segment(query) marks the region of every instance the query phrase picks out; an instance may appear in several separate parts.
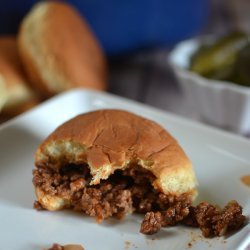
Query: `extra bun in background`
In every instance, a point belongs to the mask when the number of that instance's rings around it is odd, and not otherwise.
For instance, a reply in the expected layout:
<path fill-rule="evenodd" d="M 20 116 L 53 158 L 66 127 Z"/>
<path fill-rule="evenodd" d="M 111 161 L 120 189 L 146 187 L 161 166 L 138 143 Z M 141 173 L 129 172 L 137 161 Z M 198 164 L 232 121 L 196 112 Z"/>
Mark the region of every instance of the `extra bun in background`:
<path fill-rule="evenodd" d="M 22 21 L 19 32 L 18 41 L 20 55 L 28 75 L 34 88 L 44 97 L 49 97 L 62 91 L 76 87 L 83 87 L 101 90 L 106 89 L 106 62 L 102 51 L 98 43 L 86 22 L 71 5 L 60 2 L 47 1 L 36 4 Z"/>
<path fill-rule="evenodd" d="M 175 139 L 165 130 L 161 126 L 150 120 L 141 117 L 126 111 L 118 110 L 100 110 L 80 115 L 68 121 L 59 127 L 41 144 L 36 153 L 35 158 L 35 163 L 38 169 L 49 169 L 56 172 L 60 172 L 63 167 L 67 166 L 69 172 L 71 167 L 73 172 L 76 165 L 86 164 L 90 170 L 91 180 L 89 185 L 94 187 L 99 184 L 104 180 L 108 180 L 112 176 L 116 170 L 125 171 L 129 168 L 139 168 L 150 173 L 146 176 L 154 189 L 165 194 L 170 200 L 174 197 L 179 197 L 186 194 L 192 201 L 197 193 L 196 189 L 197 181 L 190 161 Z M 34 183 L 38 200 L 43 207 L 49 210 L 57 210 L 71 205 L 71 198 L 68 196 L 52 195 L 41 188 L 39 178 L 35 177 Z M 39 171 L 34 175 L 39 175 Z"/>
<path fill-rule="evenodd" d="M 40 102 L 37 97 L 30 87 L 26 76 L 22 66 L 18 52 L 17 46 L 17 42 L 16 37 L 12 36 L 2 36 L 0 39 L 0 75 L 1 79 L 0 81 L 0 85 L 5 85 L 6 91 L 6 101 L 2 109 L 1 116 L 4 116 L 6 118 L 10 118 L 23 112 L 34 106 Z M 0 90 L 1 96 L 3 92 Z M 0 101 L 2 103 L 2 95 Z"/>
<path fill-rule="evenodd" d="M 7 100 L 8 97 L 7 92 L 6 86 L 4 81 L 3 77 L 0 76 L 0 113 L 4 105 Z"/>

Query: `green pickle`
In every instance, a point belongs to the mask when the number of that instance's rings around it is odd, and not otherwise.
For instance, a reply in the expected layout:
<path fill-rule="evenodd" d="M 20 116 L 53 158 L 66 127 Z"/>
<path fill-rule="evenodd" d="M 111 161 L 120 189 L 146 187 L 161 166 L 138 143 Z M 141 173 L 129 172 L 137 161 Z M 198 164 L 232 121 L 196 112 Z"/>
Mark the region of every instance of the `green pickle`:
<path fill-rule="evenodd" d="M 232 81 L 241 85 L 248 86 L 250 87 L 250 44 L 249 44 L 239 52 L 235 65 L 234 79 L 232 79 Z"/>
<path fill-rule="evenodd" d="M 243 48 L 248 47 L 249 43 L 249 37 L 245 32 L 235 31 L 224 37 L 216 41 L 211 45 L 202 45 L 192 57 L 190 61 L 190 70 L 208 78 L 222 80 L 226 80 L 231 81 L 239 78 L 238 74 L 235 73 L 236 67 L 236 62 L 239 61 L 238 58 L 239 53 Z M 242 61 L 246 61 L 245 57 Z"/>

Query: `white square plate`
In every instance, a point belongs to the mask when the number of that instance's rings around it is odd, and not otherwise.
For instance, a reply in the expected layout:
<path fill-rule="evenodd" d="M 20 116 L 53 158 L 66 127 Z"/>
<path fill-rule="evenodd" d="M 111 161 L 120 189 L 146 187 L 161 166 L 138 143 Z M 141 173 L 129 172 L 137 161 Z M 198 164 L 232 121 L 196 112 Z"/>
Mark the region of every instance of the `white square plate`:
<path fill-rule="evenodd" d="M 181 226 L 165 228 L 155 235 L 151 236 L 146 236 L 139 233 L 140 224 L 142 217 L 138 215 L 127 216 L 122 222 L 111 218 L 100 225 L 96 224 L 94 219 L 78 213 L 67 211 L 52 212 L 44 211 L 38 212 L 32 208 L 35 197 L 32 182 L 33 155 L 40 142 L 61 123 L 78 114 L 96 109 L 107 108 L 116 108 L 129 110 L 156 121 L 168 130 L 179 142 L 192 160 L 199 182 L 199 196 L 198 201 L 204 200 L 224 206 L 229 200 L 236 199 L 244 208 L 244 213 L 249 217 L 250 209 L 250 188 L 242 184 L 240 180 L 241 176 L 250 174 L 250 142 L 243 138 L 180 118 L 162 111 L 140 104 L 107 94 L 83 90 L 74 90 L 56 97 L 25 114 L 3 125 L 0 129 L 0 249 L 7 250 L 42 250 L 56 242 L 63 244 L 75 243 L 82 244 L 87 250 L 154 249 L 244 249 L 238 246 L 247 244 L 246 240 L 250 230 L 249 224 L 238 232 L 226 238 L 220 238 L 206 239 L 202 237 L 200 230 Z"/>

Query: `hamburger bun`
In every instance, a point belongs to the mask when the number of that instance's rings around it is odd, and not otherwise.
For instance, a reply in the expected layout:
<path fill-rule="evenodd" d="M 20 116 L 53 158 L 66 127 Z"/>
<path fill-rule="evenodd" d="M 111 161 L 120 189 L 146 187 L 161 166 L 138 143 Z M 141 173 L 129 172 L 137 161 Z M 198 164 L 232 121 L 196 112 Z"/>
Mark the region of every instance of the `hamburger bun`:
<path fill-rule="evenodd" d="M 28 76 L 37 92 L 44 97 L 48 97 L 71 88 L 82 87 L 90 88 L 100 90 L 106 89 L 106 62 L 102 51 L 98 43 L 86 22 L 72 6 L 61 2 L 45 1 L 36 4 L 22 21 L 19 32 L 18 41 L 19 51 Z"/>
<path fill-rule="evenodd" d="M 0 76 L 0 113 L 8 97 L 7 92 L 6 86 L 4 80 L 2 76 Z"/>
<path fill-rule="evenodd" d="M 35 155 L 35 165 L 39 168 L 46 168 L 54 171 L 58 171 L 66 164 L 87 164 L 92 178 L 90 184 L 94 186 L 100 184 L 101 181 L 106 180 L 117 170 L 124 171 L 135 163 L 154 177 L 151 184 L 156 190 L 172 197 L 177 197 L 188 193 L 192 200 L 195 198 L 197 181 L 190 161 L 176 140 L 165 130 L 161 126 L 154 122 L 126 111 L 118 110 L 99 110 L 80 115 L 66 122 L 57 128 L 39 147 Z M 68 206 L 70 201 L 54 195 L 47 195 L 45 191 L 36 186 L 36 192 L 38 200 L 44 208 L 51 210 L 57 210 Z"/>
<path fill-rule="evenodd" d="M 7 94 L 5 99 L 7 99 L 3 107 L 2 113 L 1 115 L 9 118 L 19 114 L 27 110 L 35 105 L 39 103 L 39 101 L 37 97 L 30 87 L 27 78 L 23 69 L 21 63 L 17 48 L 17 42 L 16 37 L 12 36 L 2 36 L 0 39 L 0 71 L 1 81 L 0 85 L 5 85 L 6 87 Z"/>

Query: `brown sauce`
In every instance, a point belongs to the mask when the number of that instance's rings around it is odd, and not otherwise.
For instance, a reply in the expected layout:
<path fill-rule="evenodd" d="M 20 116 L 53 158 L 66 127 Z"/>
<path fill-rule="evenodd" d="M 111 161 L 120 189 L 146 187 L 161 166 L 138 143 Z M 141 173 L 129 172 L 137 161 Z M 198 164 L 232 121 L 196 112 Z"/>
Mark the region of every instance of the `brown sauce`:
<path fill-rule="evenodd" d="M 53 246 L 47 250 L 84 250 L 84 248 L 80 245 L 71 244 L 63 246 L 59 244 L 55 243 L 54 245 L 53 243 Z"/>
<path fill-rule="evenodd" d="M 250 187 L 250 175 L 245 175 L 241 177 L 241 182 L 245 185 L 249 187 Z"/>
<path fill-rule="evenodd" d="M 82 246 L 78 245 L 65 245 L 64 248 L 64 250 L 84 250 L 84 248 Z"/>

